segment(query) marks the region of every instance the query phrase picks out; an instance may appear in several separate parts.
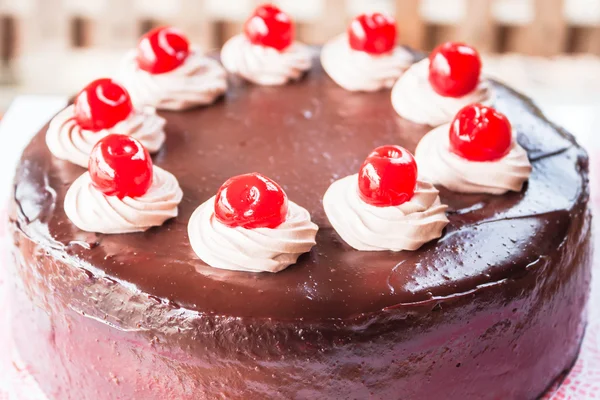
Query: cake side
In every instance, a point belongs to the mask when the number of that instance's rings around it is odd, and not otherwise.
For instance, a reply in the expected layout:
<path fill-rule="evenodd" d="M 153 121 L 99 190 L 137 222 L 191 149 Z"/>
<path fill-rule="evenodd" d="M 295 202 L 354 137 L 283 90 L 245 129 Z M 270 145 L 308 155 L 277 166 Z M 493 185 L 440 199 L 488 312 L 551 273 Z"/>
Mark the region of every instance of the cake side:
<path fill-rule="evenodd" d="M 574 218 L 566 240 L 554 253 L 531 265 L 518 276 L 465 293 L 386 310 L 354 320 L 313 323 L 256 320 L 203 315 L 169 305 L 107 278 L 100 278 L 79 267 L 70 265 L 17 232 L 18 283 L 13 294 L 13 328 L 18 347 L 24 360 L 35 367 L 33 374 L 51 398 L 79 399 L 116 398 L 211 398 L 218 393 L 228 398 L 393 398 L 402 392 L 402 398 L 498 398 L 534 398 L 575 360 L 585 325 L 585 309 L 591 266 L 590 218 L 586 211 Z"/>

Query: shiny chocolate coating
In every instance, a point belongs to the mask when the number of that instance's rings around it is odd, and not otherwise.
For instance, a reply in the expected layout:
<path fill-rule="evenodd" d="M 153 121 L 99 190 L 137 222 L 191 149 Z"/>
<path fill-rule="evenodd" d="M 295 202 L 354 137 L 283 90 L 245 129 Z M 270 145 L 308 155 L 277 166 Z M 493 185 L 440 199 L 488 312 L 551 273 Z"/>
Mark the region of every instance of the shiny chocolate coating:
<path fill-rule="evenodd" d="M 165 112 L 167 141 L 153 161 L 176 176 L 185 194 L 177 218 L 144 233 L 105 235 L 81 232 L 66 218 L 62 204 L 68 187 L 85 169 L 54 158 L 44 144 L 45 127 L 24 151 L 17 173 L 11 221 L 16 265 L 14 329 L 23 358 L 37 367 L 34 374 L 51 398 L 104 399 L 296 398 L 455 399 L 535 398 L 574 361 L 583 332 L 591 269 L 590 218 L 588 203 L 587 155 L 566 132 L 550 123 L 529 100 L 499 83 L 493 83 L 496 107 L 508 116 L 531 160 L 533 173 L 522 191 L 501 196 L 459 194 L 440 188 L 441 201 L 449 206 L 449 223 L 443 237 L 413 252 L 359 252 L 346 245 L 329 224 L 322 207 L 322 196 L 332 181 L 357 172 L 366 155 L 377 146 L 394 143 L 413 151 L 420 138 L 431 128 L 401 119 L 393 111 L 388 90 L 372 93 L 350 93 L 337 86 L 323 73 L 315 54 L 315 65 L 302 81 L 279 87 L 259 87 L 231 77 L 229 92 L 215 105 L 184 112 Z M 233 272 L 211 268 L 196 257 L 187 240 L 187 221 L 196 207 L 211 197 L 228 177 L 257 171 L 277 181 L 293 201 L 308 209 L 319 228 L 316 246 L 294 265 L 277 274 Z"/>

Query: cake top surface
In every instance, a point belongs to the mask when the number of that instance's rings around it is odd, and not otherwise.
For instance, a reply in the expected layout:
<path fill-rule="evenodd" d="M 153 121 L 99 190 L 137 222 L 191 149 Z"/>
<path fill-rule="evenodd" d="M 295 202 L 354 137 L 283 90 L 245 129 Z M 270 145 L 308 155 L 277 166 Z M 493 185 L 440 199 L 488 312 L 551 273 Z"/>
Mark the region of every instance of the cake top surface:
<path fill-rule="evenodd" d="M 564 240 L 573 212 L 583 212 L 587 192 L 586 155 L 571 137 L 550 124 L 526 98 L 495 82 L 496 108 L 508 116 L 518 135 L 518 141 L 527 151 L 534 170 L 524 190 L 503 195 L 465 195 L 440 188 L 441 201 L 448 205 L 449 224 L 441 239 L 428 243 L 415 252 L 363 252 L 354 250 L 341 240 L 326 218 L 322 204 L 323 195 L 333 181 L 357 172 L 366 155 L 377 146 L 396 143 L 412 151 L 430 127 L 405 121 L 392 110 L 389 89 L 373 93 L 349 93 L 326 76 L 316 59 L 312 69 L 301 81 L 278 87 L 255 86 L 232 77 L 225 98 L 211 106 L 183 112 L 161 112 L 166 119 L 167 142 L 153 158 L 156 165 L 176 175 L 184 194 L 178 217 L 143 233 L 108 235 L 81 232 L 67 218 L 62 205 L 68 188 L 85 169 L 52 156 L 44 143 L 45 128 L 36 136 L 25 151 L 17 173 L 15 193 L 20 229 L 53 253 L 98 276 L 133 285 L 148 294 L 193 311 L 235 317 L 319 320 L 348 318 L 430 301 L 439 302 L 516 275 L 553 252 Z M 277 274 L 233 272 L 208 267 L 194 253 L 189 244 L 186 224 L 196 207 L 210 198 L 229 176 L 258 171 L 276 180 L 296 203 L 306 208 L 319 228 L 316 246 L 294 265 Z"/>

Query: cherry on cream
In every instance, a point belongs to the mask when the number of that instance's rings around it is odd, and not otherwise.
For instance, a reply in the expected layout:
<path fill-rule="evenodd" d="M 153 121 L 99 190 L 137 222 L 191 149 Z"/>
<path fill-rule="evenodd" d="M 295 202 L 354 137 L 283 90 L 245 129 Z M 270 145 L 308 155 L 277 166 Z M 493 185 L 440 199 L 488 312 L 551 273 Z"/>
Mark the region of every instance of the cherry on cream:
<path fill-rule="evenodd" d="M 396 145 L 387 145 L 376 148 L 372 151 L 361 166 L 358 176 L 358 190 L 361 199 L 368 204 L 379 207 L 398 206 L 411 199 L 414 195 L 418 173 L 416 161 L 408 150 Z"/>
<path fill-rule="evenodd" d="M 225 225 L 231 227 L 240 227 L 248 229 L 261 228 L 276 228 L 284 222 L 288 213 L 288 199 L 286 194 L 276 182 L 259 173 L 250 173 L 233 177 L 226 181 L 217 192 L 214 208 L 216 218 Z"/>
<path fill-rule="evenodd" d="M 290 17 L 276 6 L 270 4 L 266 4 L 256 8 L 244 25 L 244 33 L 247 38 L 252 44 L 264 46 L 273 48 L 279 51 L 283 51 L 293 43 L 294 37 L 294 25 Z"/>
<path fill-rule="evenodd" d="M 381 13 L 373 13 L 369 14 L 362 14 L 354 18 L 350 24 L 348 30 L 348 38 L 350 47 L 355 50 L 365 52 L 369 54 L 376 55 L 387 53 L 393 50 L 396 44 L 397 34 L 396 24 L 394 19 Z"/>
<path fill-rule="evenodd" d="M 481 59 L 476 49 L 466 44 L 454 42 L 447 42 L 436 47 L 430 55 L 429 74 L 428 78 L 431 85 L 435 92 L 444 97 L 461 97 L 471 92 L 476 88 L 479 81 L 481 70 Z"/>
<path fill-rule="evenodd" d="M 145 194 L 151 186 L 153 178 L 153 164 L 148 152 L 138 140 L 126 135 L 111 134 L 100 140 L 91 151 L 88 167 L 91 180 L 94 187 L 107 196 L 116 196 L 121 199 L 125 197 L 139 197 Z"/>
<path fill-rule="evenodd" d="M 108 78 L 102 78 L 93 81 L 80 91 L 74 102 L 74 108 L 75 120 L 79 126 L 83 129 L 96 132 L 102 130 L 112 128 L 118 123 L 126 119 L 133 112 L 133 106 L 129 94 L 125 88 L 113 80 Z"/>
<path fill-rule="evenodd" d="M 510 151 L 512 140 L 512 130 L 511 125 L 506 116 L 490 107 L 479 104 L 473 104 L 465 107 L 458 112 L 451 124 L 449 133 L 450 145 L 451 151 L 461 157 L 471 161 L 493 161 L 502 158 Z"/>
<path fill-rule="evenodd" d="M 160 27 L 154 29 L 143 35 L 137 46 L 137 54 L 136 58 L 139 68 L 152 74 L 160 74 L 172 71 L 184 63 L 190 52 L 190 45 L 188 40 L 184 34 L 175 28 L 169 27 Z"/>

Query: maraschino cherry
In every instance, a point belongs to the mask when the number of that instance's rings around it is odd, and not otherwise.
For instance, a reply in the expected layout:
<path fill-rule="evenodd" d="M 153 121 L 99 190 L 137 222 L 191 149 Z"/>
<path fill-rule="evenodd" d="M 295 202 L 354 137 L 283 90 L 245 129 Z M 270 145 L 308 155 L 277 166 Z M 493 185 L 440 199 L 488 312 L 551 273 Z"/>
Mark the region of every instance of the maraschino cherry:
<path fill-rule="evenodd" d="M 371 205 L 380 207 L 395 206 L 402 204 L 411 199 L 414 194 L 417 180 L 417 164 L 411 153 L 402 147 L 394 145 L 386 145 L 374 149 L 361 166 L 358 176 L 358 184 L 359 194 L 362 200 Z"/>
<path fill-rule="evenodd" d="M 429 81 L 433 89 L 442 96 L 449 97 L 461 97 L 469 93 L 475 89 L 479 81 L 481 70 L 481 59 L 476 49 L 466 44 L 454 42 L 447 42 L 435 48 L 429 57 L 430 62 L 429 69 Z"/>
<path fill-rule="evenodd" d="M 294 39 L 294 25 L 290 17 L 276 6 L 270 4 L 266 4 L 258 7 L 245 23 L 244 28 L 245 35 L 250 42 L 254 44 L 273 48 L 279 51 L 284 50 L 291 45 Z"/>
<path fill-rule="evenodd" d="M 217 192 L 215 203 L 215 216 L 222 223 L 230 227 L 240 227 L 248 229 L 261 228 L 276 228 L 285 221 L 288 210 L 288 198 L 284 191 L 277 183 L 265 176 L 258 173 L 251 173 L 233 177 L 226 181 Z"/>
<path fill-rule="evenodd" d="M 373 13 L 371 14 L 363 14 L 355 17 L 349 26 L 348 31 L 349 44 L 352 49 L 365 52 L 369 54 L 378 55 L 389 52 L 394 49 L 397 37 L 397 30 L 395 20 L 390 17 L 380 13 Z"/>
<path fill-rule="evenodd" d="M 148 152 L 139 141 L 127 135 L 111 134 L 100 140 L 94 147 L 90 155 L 88 168 L 92 183 L 95 188 L 107 196 L 115 196 L 119 198 L 130 197 L 138 197 L 144 195 L 151 186 L 153 178 L 153 164 Z"/>
<path fill-rule="evenodd" d="M 92 82 L 82 89 L 76 97 L 74 104 L 75 119 L 78 125 L 83 129 L 93 131 L 98 131 L 111 128 L 128 117 L 133 110 L 133 106 L 129 94 L 125 88 L 111 79 L 107 78 L 102 78 Z"/>
<path fill-rule="evenodd" d="M 141 39 L 137 47 L 137 61 L 139 68 L 153 74 L 160 74 L 172 71 L 183 64 L 190 52 L 189 47 L 189 42 L 183 33 L 176 29 L 171 27 L 160 27 L 152 30 L 145 34 Z"/>
<path fill-rule="evenodd" d="M 509 152 L 512 141 L 512 130 L 511 125 L 506 116 L 497 111 L 493 108 L 478 104 L 473 104 L 465 107 L 458 112 L 450 126 L 449 138 L 451 151 L 463 158 L 472 161 L 492 161 L 503 157 Z"/>

